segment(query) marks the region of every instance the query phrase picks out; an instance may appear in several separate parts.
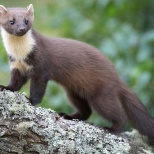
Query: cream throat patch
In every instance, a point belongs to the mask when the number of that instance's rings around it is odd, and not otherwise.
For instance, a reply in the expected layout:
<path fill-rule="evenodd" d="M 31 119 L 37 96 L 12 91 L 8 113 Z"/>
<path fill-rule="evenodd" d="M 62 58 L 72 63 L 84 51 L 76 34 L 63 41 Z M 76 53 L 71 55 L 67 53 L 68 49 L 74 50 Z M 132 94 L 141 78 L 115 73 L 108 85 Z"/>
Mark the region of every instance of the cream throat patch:
<path fill-rule="evenodd" d="M 21 36 L 15 36 L 8 33 L 5 29 L 1 27 L 1 33 L 5 48 L 8 55 L 14 58 L 14 61 L 11 61 L 10 64 L 10 69 L 17 69 L 21 72 L 24 72 L 29 70 L 32 69 L 32 66 L 27 64 L 25 61 L 25 60 L 29 54 L 33 51 L 34 46 L 36 45 L 35 39 L 33 38 L 31 30 L 28 31 L 25 35 Z"/>

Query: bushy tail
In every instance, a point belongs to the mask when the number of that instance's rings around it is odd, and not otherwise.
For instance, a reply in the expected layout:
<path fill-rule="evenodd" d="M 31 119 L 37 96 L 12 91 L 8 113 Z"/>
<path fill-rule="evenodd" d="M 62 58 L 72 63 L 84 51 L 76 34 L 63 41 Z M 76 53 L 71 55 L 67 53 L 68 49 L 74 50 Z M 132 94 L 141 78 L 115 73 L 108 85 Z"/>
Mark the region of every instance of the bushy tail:
<path fill-rule="evenodd" d="M 151 143 L 154 144 L 154 118 L 152 118 L 146 109 L 142 104 L 142 103 L 137 96 L 124 85 L 122 88 L 120 95 L 120 99 L 125 110 L 127 114 L 128 118 L 130 121 L 133 127 L 137 129 L 140 133 L 148 137 L 149 138 Z"/>

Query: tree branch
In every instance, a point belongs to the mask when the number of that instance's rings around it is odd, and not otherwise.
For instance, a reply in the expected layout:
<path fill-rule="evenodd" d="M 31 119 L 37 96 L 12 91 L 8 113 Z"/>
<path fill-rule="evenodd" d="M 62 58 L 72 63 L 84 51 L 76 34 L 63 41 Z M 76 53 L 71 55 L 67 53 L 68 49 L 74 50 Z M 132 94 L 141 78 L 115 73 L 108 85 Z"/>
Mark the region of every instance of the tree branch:
<path fill-rule="evenodd" d="M 144 143 L 134 139 L 130 135 L 125 133 L 121 136 L 116 136 L 109 133 L 108 132 L 93 126 L 81 121 L 72 121 L 61 118 L 58 114 L 51 110 L 38 107 L 31 106 L 31 105 L 24 95 L 17 92 L 12 92 L 4 90 L 5 91 L 0 92 L 0 154 L 56 154 L 105 154 L 118 154 L 142 153 L 142 154 L 150 152 L 150 148 Z"/>

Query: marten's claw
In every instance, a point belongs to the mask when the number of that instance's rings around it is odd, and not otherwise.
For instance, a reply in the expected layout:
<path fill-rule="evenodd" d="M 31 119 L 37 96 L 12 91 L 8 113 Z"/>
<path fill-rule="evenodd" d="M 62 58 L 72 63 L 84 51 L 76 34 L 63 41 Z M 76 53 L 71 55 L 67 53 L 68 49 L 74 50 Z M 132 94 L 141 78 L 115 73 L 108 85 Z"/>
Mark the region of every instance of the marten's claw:
<path fill-rule="evenodd" d="M 70 120 L 74 119 L 73 118 L 65 113 L 61 112 L 59 113 L 58 114 L 65 119 Z"/>
<path fill-rule="evenodd" d="M 2 85 L 0 85 L 0 91 L 4 91 L 2 90 L 6 89 L 6 87 Z"/>

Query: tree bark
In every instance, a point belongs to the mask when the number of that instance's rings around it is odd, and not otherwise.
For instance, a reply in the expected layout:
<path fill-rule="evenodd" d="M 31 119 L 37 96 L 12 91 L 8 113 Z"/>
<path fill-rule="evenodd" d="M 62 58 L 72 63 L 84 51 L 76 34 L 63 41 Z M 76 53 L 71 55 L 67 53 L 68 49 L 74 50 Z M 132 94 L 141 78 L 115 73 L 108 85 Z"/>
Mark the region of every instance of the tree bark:
<path fill-rule="evenodd" d="M 140 136 L 138 136 L 140 140 L 132 137 L 131 133 L 124 133 L 118 136 L 111 134 L 104 130 L 96 127 L 84 122 L 75 120 L 74 121 L 66 120 L 61 117 L 55 112 L 49 109 L 43 109 L 45 108 L 31 106 L 31 105 L 24 95 L 17 92 L 12 92 L 4 90 L 5 91 L 0 92 L 0 154 L 125 154 L 150 153 L 150 147 L 144 142 L 147 140 Z"/>

